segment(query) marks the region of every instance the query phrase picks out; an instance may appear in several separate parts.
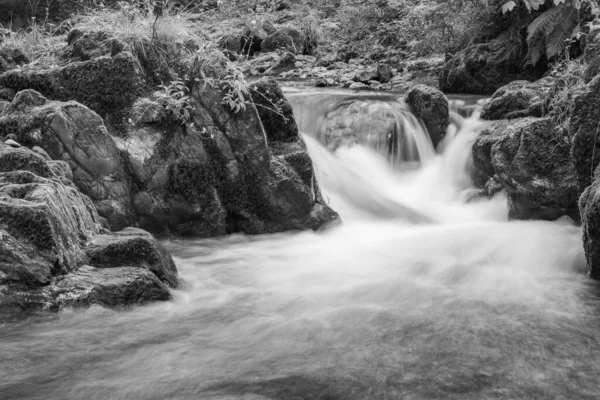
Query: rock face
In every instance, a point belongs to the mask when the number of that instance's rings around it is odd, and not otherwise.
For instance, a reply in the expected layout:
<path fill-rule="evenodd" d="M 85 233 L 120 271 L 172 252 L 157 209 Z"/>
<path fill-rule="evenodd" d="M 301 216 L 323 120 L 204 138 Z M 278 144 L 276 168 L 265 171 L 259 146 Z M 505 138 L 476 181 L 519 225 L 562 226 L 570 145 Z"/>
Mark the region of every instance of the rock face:
<path fill-rule="evenodd" d="M 51 163 L 38 154 L 23 147 L 15 148 L 0 144 L 0 282 L 0 312 L 28 309 L 41 309 L 50 310 L 73 304 L 86 305 L 92 302 L 109 305 L 132 304 L 140 301 L 170 298 L 167 286 L 176 287 L 178 283 L 177 273 L 172 260 L 163 248 L 146 232 L 131 229 L 120 233 L 104 234 L 100 219 L 91 200 L 80 193 L 70 181 L 55 173 Z M 110 267 L 119 268 L 109 271 L 103 270 Z"/>
<path fill-rule="evenodd" d="M 439 85 L 441 90 L 449 93 L 492 94 L 501 87 L 516 80 L 536 80 L 541 74 L 534 70 L 523 70 L 519 65 L 504 61 L 498 61 L 494 59 L 493 44 L 477 44 L 467 48 L 449 59 L 444 66 L 439 77 Z"/>
<path fill-rule="evenodd" d="M 33 90 L 24 90 L 17 94 L 6 111 L 4 116 L 0 117 L 0 135 L 16 134 L 18 142 L 29 147 L 37 146 L 44 150 L 52 159 L 66 162 L 68 166 L 66 172 L 81 191 L 93 200 L 101 216 L 107 219 L 113 229 L 120 229 L 132 223 L 130 204 L 131 183 L 127 176 L 126 167 L 121 159 L 121 155 L 99 116 L 88 108 L 74 101 L 64 103 L 48 100 Z"/>
<path fill-rule="evenodd" d="M 600 103 L 600 76 L 596 76 L 580 93 L 576 93 L 574 99 L 570 114 L 570 130 L 573 136 L 572 145 L 572 158 L 577 174 L 577 180 L 579 187 L 579 191 L 582 192 L 592 183 L 600 158 L 600 129 L 599 125 L 600 117 L 600 109 L 598 106 Z"/>
<path fill-rule="evenodd" d="M 554 82 L 549 78 L 545 78 L 533 83 L 526 81 L 516 81 L 504 86 L 496 91 L 488 102 L 484 105 L 481 115 L 482 119 L 490 120 L 511 119 L 529 117 L 541 117 L 544 112 L 544 102 Z"/>
<path fill-rule="evenodd" d="M 405 102 L 409 105 L 416 115 L 424 121 L 435 148 L 443 137 L 450 122 L 448 101 L 444 94 L 437 89 L 424 85 L 414 85 L 405 95 Z"/>
<path fill-rule="evenodd" d="M 473 180 L 478 186 L 483 187 L 492 179 L 500 183 L 508 195 L 510 206 L 509 216 L 518 219 L 542 219 L 553 220 L 563 215 L 567 215 L 577 220 L 579 216 L 577 205 L 578 191 L 575 170 L 572 166 L 568 146 L 555 142 L 553 122 L 547 118 L 524 118 L 510 121 L 497 121 L 484 130 L 473 146 L 474 173 Z"/>

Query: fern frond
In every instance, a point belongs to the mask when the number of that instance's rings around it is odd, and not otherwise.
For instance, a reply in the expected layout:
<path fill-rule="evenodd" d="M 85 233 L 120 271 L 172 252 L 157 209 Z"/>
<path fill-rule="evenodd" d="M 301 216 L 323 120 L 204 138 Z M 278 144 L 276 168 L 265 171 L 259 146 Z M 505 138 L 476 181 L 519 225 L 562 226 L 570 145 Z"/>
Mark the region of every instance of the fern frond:
<path fill-rule="evenodd" d="M 528 31 L 527 41 L 529 42 L 533 40 L 537 35 L 548 35 L 554 28 L 557 23 L 559 23 L 561 16 L 562 18 L 563 7 L 554 7 L 549 9 L 536 18 L 529 26 Z"/>
<path fill-rule="evenodd" d="M 565 49 L 567 44 L 566 41 L 571 38 L 573 31 L 578 24 L 578 13 L 576 9 L 572 7 L 568 7 L 563 10 L 563 15 L 560 24 L 557 24 L 553 31 L 548 35 L 546 53 L 548 59 L 560 55 Z"/>
<path fill-rule="evenodd" d="M 546 37 L 543 35 L 537 35 L 532 41 L 528 43 L 528 52 L 526 57 L 527 61 L 526 66 L 527 64 L 536 65 L 545 53 L 546 45 Z"/>

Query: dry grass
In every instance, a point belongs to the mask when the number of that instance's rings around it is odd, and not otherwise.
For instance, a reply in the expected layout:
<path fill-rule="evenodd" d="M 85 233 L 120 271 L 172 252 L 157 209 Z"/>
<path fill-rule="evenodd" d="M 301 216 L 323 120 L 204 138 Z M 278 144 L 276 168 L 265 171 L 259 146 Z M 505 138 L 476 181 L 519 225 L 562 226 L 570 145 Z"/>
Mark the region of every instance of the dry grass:
<path fill-rule="evenodd" d="M 120 2 L 117 8 L 102 7 L 94 9 L 77 17 L 74 28 L 84 31 L 105 32 L 110 39 L 116 39 L 127 45 L 140 62 L 144 69 L 160 80 L 168 80 L 178 74 L 184 65 L 191 61 L 196 51 L 208 38 L 197 20 L 198 15 L 189 10 L 183 10 L 175 7 L 173 2 L 167 1 L 162 9 L 162 15 L 157 15 L 154 11 L 158 4 L 157 0 L 144 0 L 139 6 Z"/>
<path fill-rule="evenodd" d="M 556 131 L 562 136 L 558 142 L 564 141 L 570 143 L 569 118 L 570 111 L 573 104 L 573 97 L 585 84 L 583 77 L 587 66 L 585 62 L 581 60 L 566 60 L 555 66 L 552 75 L 556 80 L 548 96 L 546 107 L 549 116 L 557 127 Z"/>
<path fill-rule="evenodd" d="M 8 34 L 0 31 L 0 49 L 5 48 L 15 48 L 20 50 L 25 54 L 32 64 L 43 62 L 50 64 L 56 63 L 58 51 L 65 46 L 64 40 L 64 36 L 54 36 L 41 24 L 34 24 L 27 30 L 21 30 Z"/>

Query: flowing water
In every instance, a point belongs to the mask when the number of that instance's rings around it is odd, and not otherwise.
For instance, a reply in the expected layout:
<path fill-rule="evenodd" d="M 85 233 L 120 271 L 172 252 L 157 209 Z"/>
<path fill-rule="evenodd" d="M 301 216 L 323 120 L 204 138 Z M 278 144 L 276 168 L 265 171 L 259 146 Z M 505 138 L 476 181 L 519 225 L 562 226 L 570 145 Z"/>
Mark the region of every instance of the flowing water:
<path fill-rule="evenodd" d="M 173 293 L 173 301 L 117 310 L 99 308 L 65 310 L 58 316 L 0 325 L 0 399 L 9 399 L 396 399 L 600 399 L 600 322 L 596 286 L 586 278 L 580 228 L 565 220 L 554 222 L 508 222 L 505 198 L 466 203 L 473 191 L 468 176 L 470 146 L 482 124 L 456 103 L 455 124 L 439 147 L 441 154 L 415 145 L 429 142 L 421 126 L 397 99 L 365 97 L 353 99 L 372 111 L 379 102 L 405 125 L 393 135 L 370 139 L 358 131 L 354 147 L 339 146 L 334 154 L 321 145 L 319 133 L 328 113 L 350 92 L 319 92 L 287 91 L 319 175 L 323 195 L 342 216 L 344 224 L 320 233 L 307 232 L 247 237 L 241 235 L 205 240 L 172 241 L 165 244 L 175 257 L 184 285 Z M 388 151 L 393 140 L 400 146 L 415 146 L 416 152 Z"/>

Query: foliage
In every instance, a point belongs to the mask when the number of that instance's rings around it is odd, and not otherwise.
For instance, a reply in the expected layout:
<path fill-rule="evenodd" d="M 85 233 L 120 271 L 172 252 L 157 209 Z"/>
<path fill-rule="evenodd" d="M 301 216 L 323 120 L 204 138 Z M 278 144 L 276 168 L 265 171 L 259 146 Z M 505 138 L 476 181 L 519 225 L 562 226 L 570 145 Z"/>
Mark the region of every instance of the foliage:
<path fill-rule="evenodd" d="M 172 72 L 179 73 L 186 61 L 192 57 L 197 43 L 201 43 L 207 38 L 200 25 L 195 21 L 194 14 L 188 10 L 179 8 L 174 0 L 140 0 L 132 3 L 121 1 L 113 8 L 101 5 L 76 18 L 75 27 L 83 31 L 105 32 L 109 40 L 117 39 L 127 45 L 145 70 L 158 81 L 170 80 L 173 76 Z"/>
<path fill-rule="evenodd" d="M 548 8 L 535 18 L 527 28 L 527 64 L 535 65 L 545 56 L 547 60 L 555 59 L 564 53 L 569 41 L 578 35 L 581 31 L 581 24 L 579 11 L 581 4 L 580 0 L 522 0 L 522 4 L 526 7 L 529 12 L 539 10 L 545 6 Z M 511 0 L 503 4 L 502 11 L 504 13 L 514 10 L 517 5 L 515 1 Z"/>
<path fill-rule="evenodd" d="M 570 141 L 569 124 L 569 116 L 573 103 L 573 96 L 577 93 L 579 89 L 585 86 L 584 77 L 587 65 L 581 61 L 576 61 L 566 60 L 554 66 L 550 76 L 555 79 L 555 83 L 549 93 L 546 108 L 556 127 L 558 127 L 557 131 L 562 133 L 566 142 Z"/>
<path fill-rule="evenodd" d="M 161 97 L 159 101 L 174 118 L 184 124 L 188 123 L 190 119 L 190 113 L 191 107 L 189 101 L 189 89 L 183 79 L 177 78 L 168 85 L 160 85 L 159 87 L 163 92 L 164 96 Z"/>

